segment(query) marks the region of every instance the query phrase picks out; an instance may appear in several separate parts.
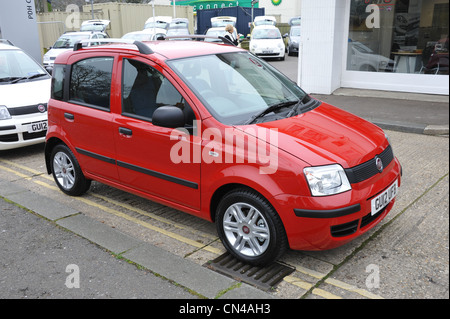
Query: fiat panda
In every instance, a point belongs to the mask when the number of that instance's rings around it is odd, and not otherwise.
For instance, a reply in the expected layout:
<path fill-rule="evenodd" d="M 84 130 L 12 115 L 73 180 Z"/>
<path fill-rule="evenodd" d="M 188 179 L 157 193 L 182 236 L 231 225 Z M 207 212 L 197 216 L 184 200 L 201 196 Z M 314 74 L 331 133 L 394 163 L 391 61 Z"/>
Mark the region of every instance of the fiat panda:
<path fill-rule="evenodd" d="M 245 50 L 229 45 L 195 41 L 171 41 L 135 42 L 123 40 L 109 40 L 109 44 L 87 47 L 78 42 L 73 50 L 57 57 L 54 68 L 51 95 L 48 105 L 48 129 L 45 152 L 48 173 L 52 174 L 58 187 L 67 195 L 78 196 L 88 191 L 92 180 L 103 183 L 216 223 L 218 235 L 226 249 L 237 258 L 249 264 L 264 265 L 279 259 L 286 250 L 323 250 L 338 247 L 365 233 L 381 221 L 393 207 L 401 182 L 401 167 L 384 132 L 373 124 L 333 106 L 313 98 L 269 64 Z"/>

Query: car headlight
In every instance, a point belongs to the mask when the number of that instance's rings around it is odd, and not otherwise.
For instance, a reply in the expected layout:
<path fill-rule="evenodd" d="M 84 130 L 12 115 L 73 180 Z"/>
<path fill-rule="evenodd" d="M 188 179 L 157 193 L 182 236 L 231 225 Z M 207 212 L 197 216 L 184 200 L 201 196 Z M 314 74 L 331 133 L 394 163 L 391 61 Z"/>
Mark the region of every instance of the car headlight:
<path fill-rule="evenodd" d="M 324 166 L 314 167 L 308 167 L 304 169 L 304 173 L 310 189 L 313 196 L 325 196 L 332 195 L 344 192 L 350 190 L 351 186 L 344 170 L 341 165 L 336 164 Z"/>
<path fill-rule="evenodd" d="M 43 61 L 47 62 L 50 61 L 50 56 L 46 55 L 43 56 Z"/>
<path fill-rule="evenodd" d="M 12 119 L 11 118 L 11 116 L 7 108 L 5 107 L 7 106 L 0 105 L 0 120 Z"/>

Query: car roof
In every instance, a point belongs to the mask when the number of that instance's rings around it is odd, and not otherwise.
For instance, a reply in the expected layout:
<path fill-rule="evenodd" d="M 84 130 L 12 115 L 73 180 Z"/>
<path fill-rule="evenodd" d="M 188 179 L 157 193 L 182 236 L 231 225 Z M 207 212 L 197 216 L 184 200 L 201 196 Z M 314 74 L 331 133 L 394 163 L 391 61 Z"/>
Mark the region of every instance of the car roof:
<path fill-rule="evenodd" d="M 8 44 L 7 44 L 0 42 L 0 50 L 21 50 L 21 49 L 12 45 Z"/>
<path fill-rule="evenodd" d="M 158 60 L 164 60 L 181 58 L 212 54 L 235 52 L 245 52 L 247 51 L 234 46 L 224 44 L 220 44 L 202 41 L 175 41 L 171 41 L 162 40 L 158 41 L 152 41 L 138 42 L 152 51 L 156 55 Z M 132 44 L 122 43 L 113 43 L 104 45 L 84 47 L 76 51 L 68 51 L 58 56 L 55 62 L 65 64 L 68 58 L 77 52 L 90 52 L 94 53 L 113 52 L 139 53 L 137 46 Z"/>

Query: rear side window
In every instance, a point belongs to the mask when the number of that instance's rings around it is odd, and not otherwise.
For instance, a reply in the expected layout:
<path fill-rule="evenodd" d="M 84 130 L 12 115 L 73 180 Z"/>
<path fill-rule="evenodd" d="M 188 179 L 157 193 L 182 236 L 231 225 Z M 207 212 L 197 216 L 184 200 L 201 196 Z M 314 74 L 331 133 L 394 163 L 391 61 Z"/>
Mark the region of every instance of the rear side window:
<path fill-rule="evenodd" d="M 65 75 L 65 65 L 56 65 L 56 63 L 52 72 L 52 81 L 51 98 L 54 99 L 59 100 L 63 100 L 64 81 Z"/>
<path fill-rule="evenodd" d="M 113 61 L 113 57 L 97 57 L 83 60 L 73 64 L 70 80 L 69 93 L 69 97 L 70 101 L 87 106 L 103 109 L 109 111 L 110 107 L 110 97 Z"/>

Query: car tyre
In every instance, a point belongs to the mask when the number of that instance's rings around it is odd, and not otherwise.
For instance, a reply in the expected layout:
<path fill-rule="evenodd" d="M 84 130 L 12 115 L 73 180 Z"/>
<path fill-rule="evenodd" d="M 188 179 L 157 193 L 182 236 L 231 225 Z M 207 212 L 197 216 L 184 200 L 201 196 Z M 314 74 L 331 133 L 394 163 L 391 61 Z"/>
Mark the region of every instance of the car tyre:
<path fill-rule="evenodd" d="M 79 164 L 71 150 L 66 145 L 60 144 L 55 146 L 51 154 L 50 160 L 52 173 L 56 183 L 61 190 L 65 193 L 72 196 L 79 196 L 85 193 L 90 188 L 91 180 L 86 179 L 79 165 Z"/>
<path fill-rule="evenodd" d="M 238 259 L 246 263 L 257 266 L 265 265 L 275 261 L 285 252 L 288 246 L 286 233 L 279 215 L 266 199 L 258 193 L 247 189 L 239 189 L 230 192 L 223 197 L 218 206 L 216 213 L 216 225 L 219 237 L 227 250 Z"/>

